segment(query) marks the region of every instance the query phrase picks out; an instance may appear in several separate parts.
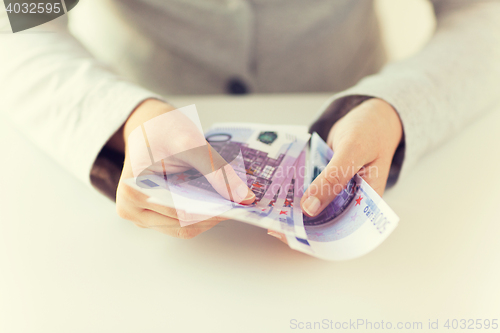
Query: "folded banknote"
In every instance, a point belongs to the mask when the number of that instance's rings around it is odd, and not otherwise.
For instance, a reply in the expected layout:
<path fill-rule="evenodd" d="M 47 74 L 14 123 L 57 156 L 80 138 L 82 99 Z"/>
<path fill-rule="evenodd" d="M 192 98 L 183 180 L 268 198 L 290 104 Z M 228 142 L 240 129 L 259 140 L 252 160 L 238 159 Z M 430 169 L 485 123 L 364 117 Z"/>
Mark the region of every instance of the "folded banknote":
<path fill-rule="evenodd" d="M 195 223 L 207 217 L 218 216 L 247 223 L 282 233 L 286 236 L 287 242 L 291 248 L 326 260 L 344 260 L 359 257 L 371 251 L 384 241 L 397 225 L 399 218 L 373 189 L 358 175 L 354 176 L 343 191 L 314 219 L 303 215 L 300 205 L 302 195 L 314 178 L 318 176 L 333 156 L 333 152 L 315 132 L 311 137 L 304 126 L 289 126 L 237 123 L 223 123 L 215 125 L 205 133 L 206 140 L 231 166 L 239 176 L 256 195 L 256 201 L 250 205 L 243 205 L 225 199 L 214 190 L 204 176 L 194 169 L 178 174 L 165 175 L 155 172 L 126 180 L 127 184 L 147 195 L 149 202 L 175 208 L 184 212 L 181 226 Z"/>

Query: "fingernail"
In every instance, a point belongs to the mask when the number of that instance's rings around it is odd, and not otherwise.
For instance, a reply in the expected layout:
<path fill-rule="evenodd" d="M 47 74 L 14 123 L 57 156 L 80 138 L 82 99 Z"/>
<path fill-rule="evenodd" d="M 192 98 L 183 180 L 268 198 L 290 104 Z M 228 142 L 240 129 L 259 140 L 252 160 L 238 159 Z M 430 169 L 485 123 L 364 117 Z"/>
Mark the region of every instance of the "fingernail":
<path fill-rule="evenodd" d="M 250 190 L 248 190 L 248 193 L 245 199 L 245 201 L 250 200 L 256 199 L 255 198 L 255 194 Z"/>
<path fill-rule="evenodd" d="M 282 235 L 280 233 L 270 230 L 268 230 L 267 234 L 274 237 L 280 239 L 281 241 Z"/>
<path fill-rule="evenodd" d="M 320 200 L 317 197 L 313 196 L 309 196 L 304 202 L 302 206 L 303 206 L 303 210 L 309 215 L 311 216 L 315 216 L 318 211 L 319 207 L 320 208 L 321 204 Z"/>
<path fill-rule="evenodd" d="M 241 197 L 243 202 L 254 198 L 255 196 L 255 194 L 250 190 L 248 188 L 245 184 L 241 184 L 237 189 L 237 193 L 240 199 Z"/>

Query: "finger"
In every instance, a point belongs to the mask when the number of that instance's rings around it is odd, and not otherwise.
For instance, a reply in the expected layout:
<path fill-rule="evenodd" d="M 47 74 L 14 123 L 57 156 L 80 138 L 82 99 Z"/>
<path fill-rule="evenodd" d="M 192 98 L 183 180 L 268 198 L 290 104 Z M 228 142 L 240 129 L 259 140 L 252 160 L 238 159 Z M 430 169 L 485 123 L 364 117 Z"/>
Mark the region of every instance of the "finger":
<path fill-rule="evenodd" d="M 122 195 L 117 195 L 117 205 L 118 215 L 128 220 L 134 221 L 139 227 L 146 227 L 143 222 L 138 222 L 136 217 L 139 213 L 139 211 L 144 209 L 152 211 L 164 216 L 171 218 L 177 221 L 176 226 L 180 226 L 179 220 L 182 220 L 182 227 L 186 227 L 186 225 L 207 221 L 216 221 L 217 223 L 226 219 L 224 218 L 188 213 L 180 209 L 148 202 L 148 196 L 121 182 L 117 192 Z M 147 168 L 143 173 L 147 171 Z"/>
<path fill-rule="evenodd" d="M 386 186 L 392 160 L 388 159 L 378 159 L 373 162 L 363 167 L 359 170 L 358 175 L 364 179 L 381 197 L 383 196 Z"/>
<path fill-rule="evenodd" d="M 117 207 L 118 215 L 125 219 L 132 221 L 139 227 L 153 229 L 163 233 L 174 237 L 187 238 L 191 238 L 202 232 L 207 230 L 224 219 L 217 217 L 207 217 L 196 215 L 190 215 L 182 216 L 187 223 L 195 218 L 199 225 L 195 226 L 190 225 L 185 227 L 181 227 L 177 216 L 184 213 L 173 208 L 147 202 L 147 196 L 123 183 L 121 189 L 123 195 L 117 196 Z M 179 229 L 183 229 L 188 228 L 197 230 L 192 230 L 184 231 Z"/>
<path fill-rule="evenodd" d="M 288 245 L 287 239 L 285 235 L 282 233 L 281 233 L 268 229 L 268 230 L 267 234 L 274 237 L 278 239 L 284 243 Z"/>
<path fill-rule="evenodd" d="M 173 237 L 184 239 L 190 239 L 212 228 L 220 222 L 216 219 L 211 219 L 198 223 L 184 227 L 181 227 L 178 220 L 165 216 L 150 210 L 142 210 L 137 217 L 139 223 L 147 228 L 155 230 Z"/>
<path fill-rule="evenodd" d="M 230 164 L 228 164 L 211 173 L 206 175 L 208 182 L 212 185 L 215 190 L 225 198 L 237 203 L 246 204 L 251 204 L 255 199 L 255 195 L 239 177 Z"/>
<path fill-rule="evenodd" d="M 246 185 L 246 184 L 238 175 L 230 164 L 212 147 L 207 143 L 202 146 L 200 146 L 186 150 L 162 160 L 162 164 L 169 166 L 168 170 L 172 170 L 172 166 L 181 167 L 191 166 L 201 173 L 218 193 L 226 199 L 239 203 L 246 204 L 250 204 L 255 200 L 255 196 Z M 243 161 L 241 161 L 239 168 L 244 169 Z M 154 166 L 158 169 L 159 163 Z M 234 162 L 239 162 L 236 158 Z M 244 171 L 241 173 L 244 175 Z"/>
<path fill-rule="evenodd" d="M 225 198 L 234 202 L 245 204 L 251 204 L 255 199 L 255 194 L 248 188 L 246 184 L 238 175 L 233 168 L 208 142 L 205 146 L 192 149 L 176 156 L 179 159 L 192 166 L 205 176 L 208 181 L 217 192 Z M 241 161 L 242 167 L 244 169 L 243 161 Z"/>
<path fill-rule="evenodd" d="M 120 181 L 117 191 L 116 203 L 118 215 L 137 224 L 138 221 L 137 216 L 144 210 L 149 210 L 154 211 L 161 215 L 177 220 L 178 216 L 177 209 L 153 203 L 146 201 L 149 197 L 143 193 Z M 139 223 L 141 227 L 145 227 L 142 222 Z"/>
<path fill-rule="evenodd" d="M 229 219 L 217 216 L 199 214 L 186 212 L 185 210 L 180 209 L 157 204 L 146 201 L 142 208 L 150 210 L 156 212 L 160 214 L 174 219 L 179 220 L 186 224 L 196 223 L 212 219 L 216 220 L 220 222 L 224 221 Z"/>
<path fill-rule="evenodd" d="M 117 210 L 131 211 L 142 208 L 146 207 L 147 203 L 148 196 L 145 194 L 137 190 L 120 180 L 117 189 L 116 202 Z"/>
<path fill-rule="evenodd" d="M 134 210 L 136 215 L 142 210 L 149 210 L 178 221 L 180 219 L 186 223 L 200 222 L 212 219 L 220 222 L 228 219 L 225 218 L 209 216 L 198 214 L 188 213 L 183 210 L 158 204 L 147 202 L 148 197 L 144 194 L 132 188 L 125 184 L 122 185 L 127 187 L 127 194 L 126 198 L 128 198 L 127 202 L 120 202 L 120 206 L 125 206 L 128 211 L 132 212 L 127 215 L 134 215 Z"/>
<path fill-rule="evenodd" d="M 151 203 L 146 201 L 143 206 L 142 208 L 150 210 L 158 213 L 161 215 L 175 219 L 179 219 L 179 215 L 182 215 L 184 212 L 175 208 L 165 206 L 158 204 Z"/>
<path fill-rule="evenodd" d="M 191 213 L 184 212 L 180 212 L 179 216 L 179 220 L 183 220 L 182 221 L 184 225 L 189 224 L 197 223 L 205 221 L 216 221 L 220 222 L 228 220 L 229 219 L 224 217 L 218 216 L 213 216 Z"/>
<path fill-rule="evenodd" d="M 366 162 L 363 157 L 364 155 L 362 150 L 353 149 L 352 145 L 346 145 L 337 151 L 326 167 L 311 184 L 304 194 L 301 200 L 301 206 L 305 214 L 311 217 L 318 215 L 346 186 L 349 181 L 360 169 Z"/>

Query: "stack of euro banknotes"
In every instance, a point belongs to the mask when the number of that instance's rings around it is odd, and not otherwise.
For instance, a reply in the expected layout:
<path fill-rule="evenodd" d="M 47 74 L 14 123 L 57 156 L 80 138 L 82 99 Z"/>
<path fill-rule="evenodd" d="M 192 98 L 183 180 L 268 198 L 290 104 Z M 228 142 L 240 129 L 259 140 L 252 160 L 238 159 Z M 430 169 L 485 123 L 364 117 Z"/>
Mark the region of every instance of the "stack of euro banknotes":
<path fill-rule="evenodd" d="M 297 126 L 238 123 L 218 123 L 205 133 L 206 141 L 229 163 L 236 173 L 256 195 L 255 203 L 248 205 L 239 204 L 226 199 L 216 192 L 203 175 L 194 169 L 176 174 L 151 173 L 127 180 L 127 184 L 147 195 L 150 202 L 182 210 L 185 216 L 196 217 L 180 219 L 181 227 L 207 218 L 218 217 L 247 223 L 284 234 L 290 248 L 327 260 L 346 260 L 361 256 L 371 251 L 384 241 L 398 224 L 399 218 L 375 191 L 359 176 L 355 175 L 341 193 L 317 216 L 312 218 L 303 214 L 300 204 L 303 193 L 328 164 L 334 153 L 317 133 L 309 134 L 305 126 Z"/>

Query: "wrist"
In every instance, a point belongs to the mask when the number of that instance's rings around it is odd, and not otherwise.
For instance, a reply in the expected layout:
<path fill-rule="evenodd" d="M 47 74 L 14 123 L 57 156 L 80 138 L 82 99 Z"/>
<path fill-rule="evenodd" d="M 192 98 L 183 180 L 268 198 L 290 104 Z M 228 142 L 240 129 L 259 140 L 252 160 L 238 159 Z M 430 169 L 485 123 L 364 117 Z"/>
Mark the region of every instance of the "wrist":
<path fill-rule="evenodd" d="M 121 134 L 123 142 L 126 143 L 128 139 L 130 133 L 135 129 L 140 126 L 145 122 L 155 117 L 170 111 L 175 110 L 174 107 L 166 103 L 156 99 L 149 99 L 144 101 L 134 109 L 127 120 L 123 126 L 123 130 Z"/>
<path fill-rule="evenodd" d="M 136 128 L 146 121 L 159 115 L 175 109 L 175 108 L 166 103 L 156 99 L 147 99 L 138 105 L 131 113 L 126 121 L 108 141 L 106 144 L 107 147 L 119 152 L 124 153 L 125 151 L 125 147 L 129 134 Z"/>
<path fill-rule="evenodd" d="M 389 132 L 394 143 L 398 146 L 402 140 L 403 136 L 403 126 L 400 118 L 398 113 L 394 107 L 386 101 L 379 98 L 374 98 L 366 102 L 373 103 L 375 108 L 379 113 L 381 117 L 386 124 L 386 127 L 391 130 Z"/>

